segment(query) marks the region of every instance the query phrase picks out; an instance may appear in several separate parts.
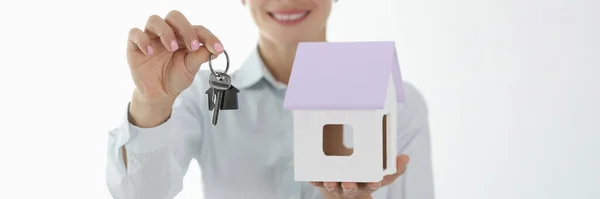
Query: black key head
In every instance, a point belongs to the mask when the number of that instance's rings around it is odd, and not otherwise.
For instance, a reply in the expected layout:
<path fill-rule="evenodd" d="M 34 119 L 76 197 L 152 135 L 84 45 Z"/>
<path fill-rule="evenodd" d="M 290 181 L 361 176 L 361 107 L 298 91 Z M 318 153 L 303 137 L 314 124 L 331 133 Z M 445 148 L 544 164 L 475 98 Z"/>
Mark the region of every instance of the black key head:
<path fill-rule="evenodd" d="M 221 110 L 237 110 L 238 108 L 238 96 L 239 90 L 232 85 L 229 89 L 225 91 L 223 99 L 221 106 Z"/>

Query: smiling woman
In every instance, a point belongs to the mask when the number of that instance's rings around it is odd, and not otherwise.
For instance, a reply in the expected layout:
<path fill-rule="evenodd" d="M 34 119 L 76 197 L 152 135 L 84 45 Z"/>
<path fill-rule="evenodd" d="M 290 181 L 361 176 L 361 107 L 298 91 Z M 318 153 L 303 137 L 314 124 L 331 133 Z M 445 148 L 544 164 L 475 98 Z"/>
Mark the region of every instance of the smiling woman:
<path fill-rule="evenodd" d="M 203 175 L 204 195 L 206 199 L 238 198 L 255 199 L 273 199 L 292 198 L 303 199 L 334 198 L 433 199 L 433 188 L 429 152 L 429 137 L 426 105 L 421 95 L 411 84 L 404 84 L 406 102 L 404 108 L 398 111 L 398 141 L 397 173 L 387 176 L 379 182 L 299 182 L 293 181 L 293 118 L 291 112 L 283 108 L 283 102 L 297 48 L 300 42 L 326 42 L 326 23 L 334 0 L 245 0 L 241 3 L 247 7 L 260 33 L 257 46 L 240 69 L 231 74 L 231 82 L 239 91 L 239 110 L 220 112 L 218 126 L 210 116 L 209 99 L 202 97 L 209 88 L 207 82 L 214 73 L 198 69 L 213 55 L 227 54 L 219 38 L 203 26 L 191 23 L 180 11 L 171 11 L 164 19 L 156 15 L 150 16 L 144 29 L 134 28 L 130 29 L 127 59 L 136 88 L 121 124 L 110 132 L 107 178 L 109 189 L 113 197 L 119 199 L 171 199 L 181 191 L 183 178 L 192 159 L 198 160 Z M 327 130 L 330 150 L 344 150 L 333 147 L 344 136 L 335 127 Z M 407 171 L 408 155 L 416 169 Z"/>
<path fill-rule="evenodd" d="M 267 45 L 272 46 L 285 55 L 289 59 L 295 50 L 294 46 L 301 41 L 326 41 L 326 26 L 331 10 L 333 0 L 310 0 L 282 1 L 260 0 L 246 0 L 241 2 L 247 6 L 254 21 L 260 32 L 261 36 L 266 39 L 258 41 L 266 43 L 262 45 Z"/>

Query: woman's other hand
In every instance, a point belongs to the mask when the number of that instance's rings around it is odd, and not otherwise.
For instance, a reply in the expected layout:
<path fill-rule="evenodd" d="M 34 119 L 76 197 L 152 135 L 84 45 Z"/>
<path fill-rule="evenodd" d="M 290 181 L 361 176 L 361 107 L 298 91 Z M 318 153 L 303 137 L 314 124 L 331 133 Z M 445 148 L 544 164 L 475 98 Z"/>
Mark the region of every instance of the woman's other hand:
<path fill-rule="evenodd" d="M 367 183 L 345 182 L 311 182 L 312 185 L 321 188 L 321 191 L 326 199 L 372 199 L 371 194 L 375 191 L 381 187 L 386 186 L 393 183 L 399 176 L 403 174 L 409 161 L 409 157 L 405 155 L 399 155 L 396 160 L 397 162 L 397 172 L 394 174 L 385 176 L 382 181 L 378 182 Z"/>

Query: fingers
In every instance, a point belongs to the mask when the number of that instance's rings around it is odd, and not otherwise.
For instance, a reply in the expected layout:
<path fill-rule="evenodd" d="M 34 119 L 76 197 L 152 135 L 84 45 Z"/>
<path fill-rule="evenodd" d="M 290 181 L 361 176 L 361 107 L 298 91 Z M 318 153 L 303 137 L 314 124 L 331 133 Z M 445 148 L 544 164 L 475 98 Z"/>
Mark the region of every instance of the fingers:
<path fill-rule="evenodd" d="M 354 198 L 357 196 L 365 196 L 371 193 L 373 190 L 367 188 L 365 183 L 347 182 L 326 182 L 325 181 L 324 186 L 328 192 L 339 197 L 346 198 Z"/>
<path fill-rule="evenodd" d="M 200 40 L 204 45 L 210 52 L 211 53 L 216 55 L 220 54 L 223 50 L 224 49 L 222 45 L 220 40 L 209 30 L 203 26 L 194 26 L 194 28 Z"/>
<path fill-rule="evenodd" d="M 367 182 L 366 187 L 372 190 L 376 190 L 380 188 L 383 184 L 382 182 L 375 182 L 373 183 L 368 183 Z"/>
<path fill-rule="evenodd" d="M 196 51 L 200 49 L 200 44 L 203 44 L 209 52 L 216 55 L 221 53 L 224 49 L 220 40 L 208 29 L 202 26 L 192 26 L 185 16 L 180 11 L 171 11 L 165 18 L 165 20 L 155 14 L 149 17 L 146 27 L 146 31 L 150 38 L 153 39 L 159 37 L 165 48 L 171 51 L 175 51 L 179 49 L 179 39 L 180 37 L 184 44 L 190 51 Z"/>
<path fill-rule="evenodd" d="M 209 30 L 202 26 L 194 26 L 194 29 L 203 46 L 199 48 L 199 50 L 188 53 L 185 58 L 186 66 L 190 67 L 192 71 L 198 69 L 200 65 L 208 61 L 211 53 L 213 54 L 212 59 L 217 59 L 218 55 L 222 53 L 224 49 L 219 39 Z"/>
<path fill-rule="evenodd" d="M 390 185 L 392 183 L 400 176 L 406 171 L 407 165 L 409 161 L 409 157 L 405 155 L 399 155 L 396 160 L 397 162 L 397 170 L 396 174 L 384 176 L 383 180 L 379 182 L 364 183 L 348 182 L 310 182 L 313 186 L 326 189 L 330 193 L 342 198 L 366 195 L 368 196 L 371 193 L 384 186 Z"/>
<path fill-rule="evenodd" d="M 338 192 L 340 191 L 347 192 L 351 192 L 355 191 L 364 186 L 364 183 L 348 182 L 323 182 L 321 183 L 318 182 L 314 183 L 310 183 L 314 185 L 316 184 L 316 186 L 326 188 L 329 192 L 334 191 Z"/>
<path fill-rule="evenodd" d="M 176 36 L 172 28 L 160 17 L 156 15 L 151 15 L 148 19 L 146 26 L 146 32 L 151 39 L 160 38 L 161 42 L 165 48 L 171 51 L 176 51 L 179 47 Z"/>
<path fill-rule="evenodd" d="M 339 187 L 339 183 L 337 182 L 324 182 L 323 185 L 328 191 L 333 191 L 337 188 Z"/>
<path fill-rule="evenodd" d="M 397 167 L 397 171 L 395 174 L 391 175 L 384 176 L 384 178 L 382 181 L 382 186 L 388 185 L 392 183 L 400 176 L 406 171 L 407 165 L 409 161 L 409 157 L 406 155 L 400 155 L 398 156 L 397 157 L 396 163 Z"/>
<path fill-rule="evenodd" d="M 187 19 L 181 12 L 175 10 L 170 12 L 169 12 L 164 21 L 173 29 L 174 33 L 182 39 L 186 47 L 191 51 L 195 51 L 199 49 L 200 45 L 197 34 L 194 28 Z"/>
<path fill-rule="evenodd" d="M 128 38 L 128 50 L 133 51 L 139 50 L 144 54 L 150 56 L 152 55 L 154 51 L 151 45 L 150 44 L 150 39 L 148 35 L 141 30 L 137 28 L 134 28 L 130 30 Z"/>
<path fill-rule="evenodd" d="M 169 51 L 174 52 L 185 46 L 189 51 L 185 58 L 187 66 L 198 66 L 207 61 L 210 54 L 214 54 L 213 59 L 225 50 L 221 42 L 210 30 L 202 26 L 193 26 L 181 12 L 175 10 L 168 13 L 164 20 L 159 15 L 153 15 L 148 18 L 144 32 L 138 29 L 131 29 L 129 37 L 130 42 L 128 49 L 133 50 L 140 50 L 143 54 L 150 55 L 159 50 L 163 47 Z M 159 39 L 162 46 L 156 46 Z M 158 49 L 155 47 L 162 47 Z"/>
<path fill-rule="evenodd" d="M 344 182 L 340 183 L 340 186 L 344 192 L 351 192 L 357 189 L 358 189 L 358 187 L 357 183 L 353 182 Z"/>
<path fill-rule="evenodd" d="M 369 195 L 381 187 L 381 182 L 371 183 L 342 182 L 309 182 L 314 186 L 320 188 L 324 188 L 323 192 L 324 191 L 339 198 L 368 198 Z"/>
<path fill-rule="evenodd" d="M 321 188 L 325 188 L 323 184 L 323 182 L 310 182 L 310 184 L 316 187 Z"/>
<path fill-rule="evenodd" d="M 210 54 L 209 50 L 204 46 L 201 46 L 198 50 L 190 52 L 184 55 L 184 62 L 186 67 L 192 72 L 197 72 L 202 64 L 208 61 Z M 217 55 L 213 55 L 213 59 L 215 59 Z"/>

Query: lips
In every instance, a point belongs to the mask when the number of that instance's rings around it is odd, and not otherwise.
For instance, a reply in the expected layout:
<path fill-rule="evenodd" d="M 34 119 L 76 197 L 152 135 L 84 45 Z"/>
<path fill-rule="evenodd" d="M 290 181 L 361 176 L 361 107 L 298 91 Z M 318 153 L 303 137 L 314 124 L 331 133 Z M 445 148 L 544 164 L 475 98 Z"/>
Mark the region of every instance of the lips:
<path fill-rule="evenodd" d="M 287 14 L 271 13 L 271 16 L 278 20 L 297 20 L 307 15 L 308 13 L 308 11 L 306 11 L 304 12 L 291 14 Z"/>
<path fill-rule="evenodd" d="M 291 11 L 279 11 L 269 12 L 269 15 L 275 20 L 282 24 L 289 25 L 298 23 L 307 17 L 307 15 L 311 12 L 308 10 L 295 10 Z"/>

